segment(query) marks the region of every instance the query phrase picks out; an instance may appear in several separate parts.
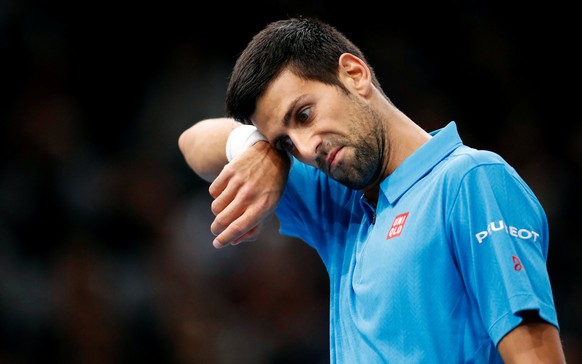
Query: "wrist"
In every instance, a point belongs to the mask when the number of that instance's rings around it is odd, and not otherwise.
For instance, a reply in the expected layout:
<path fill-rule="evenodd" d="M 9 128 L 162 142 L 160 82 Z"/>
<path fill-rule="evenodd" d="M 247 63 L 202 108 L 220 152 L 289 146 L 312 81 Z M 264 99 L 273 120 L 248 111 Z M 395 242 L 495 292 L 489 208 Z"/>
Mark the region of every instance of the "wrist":
<path fill-rule="evenodd" d="M 226 147 L 226 156 L 228 161 L 231 161 L 247 149 L 258 142 L 267 140 L 254 126 L 250 125 L 242 125 L 237 127 L 231 131 L 227 140 Z"/>

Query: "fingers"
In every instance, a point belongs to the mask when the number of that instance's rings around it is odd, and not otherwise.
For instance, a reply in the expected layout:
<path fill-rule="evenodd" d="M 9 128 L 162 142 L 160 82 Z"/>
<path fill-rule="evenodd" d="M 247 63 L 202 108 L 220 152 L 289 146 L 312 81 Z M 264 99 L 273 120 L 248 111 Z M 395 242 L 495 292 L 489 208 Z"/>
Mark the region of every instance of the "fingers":
<path fill-rule="evenodd" d="M 260 231 L 260 229 L 262 225 L 260 224 L 261 225 L 257 225 L 250 230 L 245 234 L 231 243 L 231 245 L 236 245 L 240 243 L 245 242 L 256 241 Z"/>
<path fill-rule="evenodd" d="M 212 213 L 216 216 L 223 212 L 225 208 L 231 204 L 235 198 L 239 188 L 234 182 L 230 182 L 226 187 L 220 186 L 212 190 L 211 194 L 214 198 L 214 200 L 211 204 L 211 209 Z M 221 193 L 217 193 L 218 190 Z"/>
<path fill-rule="evenodd" d="M 222 171 L 209 186 L 209 191 L 210 195 L 214 198 L 218 198 L 230 183 L 231 176 L 228 172 L 228 165 Z"/>
<path fill-rule="evenodd" d="M 245 205 L 244 195 L 241 191 L 240 187 L 234 183 L 229 183 L 223 191 L 214 200 L 211 205 L 211 210 L 216 217 L 211 226 L 211 231 L 216 237 L 220 234 L 244 213 L 248 204 Z M 247 231 L 244 226 L 234 226 L 233 230 L 240 232 L 241 235 Z"/>
<path fill-rule="evenodd" d="M 259 222 L 255 221 L 253 214 L 245 213 L 226 227 L 221 233 L 217 234 L 213 242 L 213 246 L 216 248 L 221 248 L 230 244 L 235 245 L 245 241 L 254 241 L 258 235 L 259 231 Z"/>
<path fill-rule="evenodd" d="M 214 199 L 211 205 L 211 210 L 216 217 L 211 226 L 211 231 L 216 237 L 213 242 L 214 246 L 218 248 L 228 245 L 256 239 L 258 228 L 262 221 L 273 214 L 284 188 L 289 168 L 289 160 L 274 150 L 269 149 L 268 143 L 258 143 L 244 153 L 249 158 L 237 158 L 225 166 L 209 187 L 209 193 Z"/>
<path fill-rule="evenodd" d="M 265 204 L 258 202 L 256 191 L 254 191 L 254 185 L 245 185 L 246 181 L 239 179 L 235 176 L 230 176 L 230 178 L 218 179 L 213 183 L 209 189 L 210 194 L 215 198 L 211 205 L 211 210 L 216 217 L 210 226 L 211 231 L 216 237 L 212 244 L 217 248 L 221 248 L 229 244 L 235 245 L 241 242 L 246 241 L 255 240 L 258 233 L 258 225 L 265 212 Z M 228 171 L 224 172 L 221 176 L 228 176 Z"/>
<path fill-rule="evenodd" d="M 212 223 L 210 229 L 216 237 L 212 244 L 217 248 L 223 247 L 229 244 L 245 240 L 248 237 L 252 236 L 254 227 L 257 223 L 250 212 L 245 210 L 245 206 L 241 203 L 241 199 L 234 196 L 234 188 L 228 187 L 212 204 L 211 208 L 216 217 Z"/>

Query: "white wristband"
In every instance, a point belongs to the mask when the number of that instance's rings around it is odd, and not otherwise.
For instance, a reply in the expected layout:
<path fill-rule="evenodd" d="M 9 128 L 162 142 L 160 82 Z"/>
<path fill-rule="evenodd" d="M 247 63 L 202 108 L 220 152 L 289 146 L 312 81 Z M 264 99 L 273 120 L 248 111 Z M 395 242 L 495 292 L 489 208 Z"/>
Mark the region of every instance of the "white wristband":
<path fill-rule="evenodd" d="M 267 141 L 267 139 L 257 130 L 255 126 L 251 125 L 241 125 L 232 130 L 227 140 L 226 147 L 226 157 L 229 162 L 233 160 L 237 156 L 245 150 L 260 141 Z"/>

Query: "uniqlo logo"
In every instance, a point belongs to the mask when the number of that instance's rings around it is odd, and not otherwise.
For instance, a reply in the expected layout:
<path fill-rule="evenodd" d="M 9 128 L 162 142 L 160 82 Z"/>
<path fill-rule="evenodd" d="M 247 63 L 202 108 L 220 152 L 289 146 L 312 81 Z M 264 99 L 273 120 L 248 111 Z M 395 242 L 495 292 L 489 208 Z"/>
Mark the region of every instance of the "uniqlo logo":
<path fill-rule="evenodd" d="M 405 223 L 410 212 L 406 212 L 395 217 L 394 221 L 387 235 L 386 240 L 396 237 L 400 235 L 401 235 Z"/>

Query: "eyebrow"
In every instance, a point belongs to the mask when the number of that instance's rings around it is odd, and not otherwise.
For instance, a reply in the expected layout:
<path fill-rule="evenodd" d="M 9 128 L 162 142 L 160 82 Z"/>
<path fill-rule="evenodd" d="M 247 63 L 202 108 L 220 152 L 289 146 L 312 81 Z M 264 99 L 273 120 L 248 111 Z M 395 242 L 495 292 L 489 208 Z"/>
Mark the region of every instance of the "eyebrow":
<path fill-rule="evenodd" d="M 283 125 L 287 128 L 288 128 L 290 124 L 293 111 L 296 107 L 296 106 L 302 99 L 306 97 L 305 95 L 300 95 L 292 101 L 289 105 L 285 114 L 283 118 Z"/>

